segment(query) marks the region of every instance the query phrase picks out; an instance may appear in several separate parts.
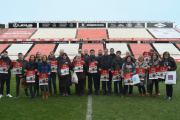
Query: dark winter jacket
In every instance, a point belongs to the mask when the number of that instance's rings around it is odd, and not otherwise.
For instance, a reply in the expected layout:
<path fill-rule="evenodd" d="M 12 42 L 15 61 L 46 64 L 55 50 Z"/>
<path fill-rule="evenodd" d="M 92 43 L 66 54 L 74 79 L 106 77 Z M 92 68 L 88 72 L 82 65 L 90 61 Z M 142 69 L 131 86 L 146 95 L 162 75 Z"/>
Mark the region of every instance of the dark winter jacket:
<path fill-rule="evenodd" d="M 99 63 L 100 61 L 99 68 L 99 69 L 106 70 L 112 69 L 111 68 L 112 57 L 110 55 L 106 56 L 103 55 L 100 60 Z"/>
<path fill-rule="evenodd" d="M 8 69 L 8 73 L 0 73 L 0 80 L 11 79 L 11 73 L 10 69 L 12 69 L 12 64 L 11 66 L 12 63 L 10 58 L 8 57 L 3 57 L 3 55 L 0 59 L 0 61 L 7 62 L 9 63 L 10 68 Z"/>
<path fill-rule="evenodd" d="M 120 56 L 120 60 L 118 61 L 117 57 L 113 59 L 111 65 L 111 70 L 121 70 L 122 68 L 123 62 L 124 64 L 124 58 L 123 60 Z"/>
<path fill-rule="evenodd" d="M 166 61 L 164 58 L 161 60 L 159 65 L 162 66 L 166 67 L 170 66 L 170 70 L 169 67 L 167 71 L 174 71 L 178 68 L 177 67 L 176 63 L 172 57 L 169 57 Z"/>
<path fill-rule="evenodd" d="M 33 70 L 38 69 L 38 63 L 36 62 L 32 62 L 30 61 L 26 63 L 26 68 L 24 69 L 29 70 Z"/>

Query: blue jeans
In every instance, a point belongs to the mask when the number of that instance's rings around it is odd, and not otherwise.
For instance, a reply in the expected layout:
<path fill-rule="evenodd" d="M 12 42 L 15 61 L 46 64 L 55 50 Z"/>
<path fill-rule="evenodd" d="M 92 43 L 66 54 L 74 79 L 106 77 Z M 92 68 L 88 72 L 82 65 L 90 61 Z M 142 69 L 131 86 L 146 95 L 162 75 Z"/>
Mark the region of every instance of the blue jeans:
<path fill-rule="evenodd" d="M 141 88 L 143 90 L 143 94 L 146 94 L 145 86 L 139 86 L 141 85 L 138 86 L 139 92 L 140 93 L 142 93 Z"/>
<path fill-rule="evenodd" d="M 47 92 L 48 90 L 48 85 L 41 85 L 41 91 L 44 91 L 44 86 Z"/>
<path fill-rule="evenodd" d="M 115 81 L 114 84 L 114 93 L 118 94 L 118 88 L 117 84 L 119 83 L 119 88 L 120 94 L 123 94 L 122 83 L 122 79 L 119 81 Z"/>
<path fill-rule="evenodd" d="M 51 78 L 52 78 L 54 90 L 56 90 L 56 74 L 52 73 L 51 74 L 49 77 L 48 86 L 49 84 L 49 90 L 51 90 L 52 89 L 51 84 Z"/>
<path fill-rule="evenodd" d="M 34 96 L 36 92 L 36 84 L 34 83 L 30 83 L 29 86 L 30 92 L 32 97 L 33 96 Z M 32 89 L 32 88 L 34 85 L 34 93 Z"/>

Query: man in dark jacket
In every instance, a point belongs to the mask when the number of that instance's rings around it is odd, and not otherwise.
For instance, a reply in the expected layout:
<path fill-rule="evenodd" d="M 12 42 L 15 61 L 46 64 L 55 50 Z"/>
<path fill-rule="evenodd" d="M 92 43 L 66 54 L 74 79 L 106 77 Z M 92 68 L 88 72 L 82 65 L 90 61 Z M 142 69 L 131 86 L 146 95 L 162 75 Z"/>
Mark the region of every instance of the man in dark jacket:
<path fill-rule="evenodd" d="M 122 68 L 123 62 L 124 64 L 124 59 L 121 58 L 121 51 L 117 51 L 116 54 L 117 57 L 112 60 L 111 67 L 111 71 L 114 70 L 121 70 Z M 122 83 L 122 77 L 120 81 L 115 81 L 114 84 L 114 95 L 113 96 L 119 95 L 118 94 L 118 89 L 117 85 L 119 82 L 119 88 L 121 96 L 123 94 Z"/>
<path fill-rule="evenodd" d="M 11 65 L 11 60 L 8 56 L 8 52 L 6 50 L 3 54 L 3 56 L 1 56 L 0 61 L 6 62 L 9 63 L 8 69 L 8 73 L 0 73 L 0 80 L 1 84 L 0 88 L 1 86 L 0 91 L 0 98 L 4 97 L 3 96 L 4 85 L 6 81 L 6 89 L 7 97 L 14 97 L 10 95 L 10 85 L 11 73 L 10 69 L 13 69 L 9 66 Z"/>
<path fill-rule="evenodd" d="M 37 91 L 36 95 L 39 95 L 39 75 L 37 75 L 35 85 L 36 83 L 36 91 Z M 42 52 L 37 52 L 36 55 L 36 62 L 39 63 L 41 59 L 42 54 L 40 53 Z"/>
<path fill-rule="evenodd" d="M 136 62 L 136 58 L 135 60 L 134 56 L 132 56 L 133 55 L 129 52 L 131 51 L 126 51 L 126 55 L 123 59 L 125 60 L 126 56 L 131 56 L 132 57 L 133 61 L 134 64 Z"/>
<path fill-rule="evenodd" d="M 84 50 L 84 54 L 87 58 L 89 55 L 88 54 L 88 50 L 86 49 Z"/>
<path fill-rule="evenodd" d="M 98 80 L 97 78 L 98 82 L 98 92 L 100 92 L 100 78 L 101 74 L 98 70 Z M 102 51 L 103 50 L 99 49 L 97 57 L 98 57 L 99 61 L 100 62 L 101 57 L 103 56 Z M 102 90 L 103 92 L 103 87 Z M 99 63 L 99 64 L 100 64 L 100 63 Z"/>
<path fill-rule="evenodd" d="M 18 98 L 19 96 L 19 90 L 21 78 L 25 78 L 24 74 L 24 70 L 26 67 L 27 61 L 23 59 L 23 54 L 22 53 L 18 53 L 18 59 L 14 62 L 21 62 L 22 64 L 22 74 L 16 74 L 16 94 L 15 98 Z M 25 90 L 24 88 L 25 94 L 26 95 L 24 96 L 29 97 L 27 87 Z M 13 68 L 13 64 L 11 64 L 12 66 Z"/>
<path fill-rule="evenodd" d="M 50 95 L 48 96 L 52 96 L 52 91 L 51 80 L 52 78 L 54 90 L 54 97 L 56 97 L 57 90 L 56 87 L 56 73 L 55 72 L 51 72 L 50 77 L 50 81 L 48 81 L 49 83 L 48 82 L 49 90 Z M 49 57 L 48 55 L 48 60 L 51 61 L 56 61 L 57 60 L 54 54 L 54 51 L 51 51 Z"/>
<path fill-rule="evenodd" d="M 99 71 L 104 70 L 109 70 L 110 73 L 111 69 L 111 64 L 112 58 L 109 54 L 108 56 L 108 49 L 105 49 L 104 52 L 104 54 L 101 58 L 100 64 L 99 67 Z M 106 88 L 106 84 L 107 82 L 108 90 L 108 94 L 110 97 L 111 93 L 111 86 L 112 78 L 111 80 L 109 76 L 109 81 L 105 82 L 107 81 L 102 81 L 103 91 L 103 95 L 106 95 L 106 91 L 107 93 Z"/>
<path fill-rule="evenodd" d="M 89 68 L 89 62 L 94 62 L 92 61 L 96 62 L 97 66 L 97 71 L 99 68 L 98 59 L 99 58 L 95 57 L 95 52 L 92 48 L 90 51 L 90 55 L 91 56 L 87 57 L 86 62 L 88 74 L 88 84 L 89 92 L 86 94 L 88 95 L 92 94 L 92 77 L 94 81 L 95 93 L 96 95 L 100 95 L 98 93 L 98 84 L 97 77 L 98 73 L 90 73 Z"/>

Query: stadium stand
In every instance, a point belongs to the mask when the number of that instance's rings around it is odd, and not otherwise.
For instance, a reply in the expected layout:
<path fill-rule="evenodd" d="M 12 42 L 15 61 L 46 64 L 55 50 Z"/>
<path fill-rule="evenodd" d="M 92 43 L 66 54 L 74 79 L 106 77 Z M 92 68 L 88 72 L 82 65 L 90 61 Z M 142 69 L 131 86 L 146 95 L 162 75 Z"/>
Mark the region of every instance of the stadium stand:
<path fill-rule="evenodd" d="M 0 30 L 0 35 L 7 31 L 8 29 L 9 28 L 4 28 L 6 29 Z"/>
<path fill-rule="evenodd" d="M 77 38 L 107 38 L 106 29 L 78 29 L 78 33 Z"/>
<path fill-rule="evenodd" d="M 126 43 L 106 43 L 106 47 L 109 51 L 109 55 L 110 53 L 110 48 L 114 48 L 114 52 L 116 53 L 116 51 L 120 50 L 121 52 L 121 57 L 124 57 L 127 50 L 128 52 L 129 50 Z"/>
<path fill-rule="evenodd" d="M 178 32 L 180 33 L 180 29 L 177 27 L 173 28 Z"/>
<path fill-rule="evenodd" d="M 103 44 L 102 43 L 98 43 L 96 44 L 92 43 L 86 44 L 87 43 L 83 44 L 82 45 L 82 50 L 84 51 L 86 48 L 88 50 L 88 54 L 92 48 L 93 49 L 95 50 L 95 55 L 98 55 L 98 51 L 100 48 L 103 52 L 104 51 L 103 46 Z"/>
<path fill-rule="evenodd" d="M 131 43 L 129 44 L 134 55 L 137 60 L 140 54 L 141 55 L 142 55 L 144 51 L 149 52 L 150 48 L 151 49 L 153 48 L 149 45 L 151 44 L 142 43 L 144 44 Z"/>
<path fill-rule="evenodd" d="M 111 39 L 116 38 L 139 38 L 144 39 L 142 38 L 149 39 L 153 39 L 153 38 L 148 32 L 146 29 L 108 29 L 109 38 Z"/>
<path fill-rule="evenodd" d="M 11 60 L 15 60 L 18 59 L 18 55 L 17 57 L 18 53 L 22 52 L 20 53 L 23 53 L 25 55 L 32 45 L 33 44 L 13 44 L 7 49 L 8 53 L 8 54 L 11 59 Z"/>
<path fill-rule="evenodd" d="M 162 54 L 166 51 L 168 51 L 173 58 L 176 59 L 180 59 L 180 51 L 171 43 L 153 43 L 153 45 L 161 56 L 162 56 Z"/>
<path fill-rule="evenodd" d="M 180 38 L 180 33 L 179 33 L 174 29 L 148 29 L 149 32 L 156 38 Z"/>
<path fill-rule="evenodd" d="M 60 50 L 63 49 L 66 54 L 67 54 L 70 59 L 73 59 L 75 55 L 77 55 L 79 47 L 79 44 L 59 44 L 59 45 L 56 50 L 55 52 L 55 56 L 58 57 L 59 55 Z"/>
<path fill-rule="evenodd" d="M 27 39 L 37 30 L 35 29 L 8 29 L 6 32 L 1 35 L 0 34 L 0 39 Z"/>
<path fill-rule="evenodd" d="M 73 39 L 75 38 L 77 29 L 58 29 L 55 28 L 51 29 L 38 29 L 36 33 L 30 37 L 32 38 L 30 39 L 40 39 L 38 38 L 43 39 L 63 39 L 61 38 L 69 39 Z"/>
<path fill-rule="evenodd" d="M 8 44 L 0 44 L 0 52 L 1 54 L 6 47 L 7 49 Z"/>

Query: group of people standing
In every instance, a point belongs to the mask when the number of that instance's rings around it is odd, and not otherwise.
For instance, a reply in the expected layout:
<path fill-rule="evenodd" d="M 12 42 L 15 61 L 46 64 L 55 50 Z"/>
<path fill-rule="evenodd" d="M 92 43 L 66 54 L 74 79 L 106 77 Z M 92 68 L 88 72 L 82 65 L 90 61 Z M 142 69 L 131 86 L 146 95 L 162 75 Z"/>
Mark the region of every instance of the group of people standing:
<path fill-rule="evenodd" d="M 56 75 L 58 74 L 59 84 L 59 95 L 68 96 L 71 92 L 70 86 L 72 85 L 71 76 L 71 71 L 75 71 L 75 61 L 83 61 L 83 72 L 76 72 L 78 79 L 78 84 L 75 84 L 75 90 L 77 96 L 82 96 L 82 94 L 86 93 L 86 78 L 88 78 L 88 90 L 87 95 L 92 94 L 93 90 L 93 84 L 94 82 L 95 94 L 99 95 L 101 88 L 103 93 L 102 95 L 106 95 L 106 94 L 110 96 L 112 92 L 112 76 L 113 70 L 120 70 L 121 74 L 120 80 L 114 82 L 114 92 L 113 96 L 121 95 L 121 98 L 125 98 L 125 94 L 127 93 L 129 86 L 129 97 L 132 97 L 133 91 L 133 85 L 123 85 L 124 73 L 131 73 L 135 76 L 137 68 L 142 68 L 146 70 L 145 79 L 138 84 L 139 96 L 143 97 L 147 94 L 150 98 L 152 96 L 153 86 L 155 82 L 155 94 L 157 98 L 160 94 L 158 82 L 161 80 L 157 79 L 149 79 L 149 75 L 148 69 L 151 67 L 156 67 L 161 66 L 168 67 L 168 71 L 175 71 L 177 67 L 175 62 L 168 52 L 164 52 L 162 60 L 160 60 L 158 54 L 152 49 L 150 50 L 151 56 L 149 63 L 145 62 L 143 55 L 140 55 L 137 61 L 131 54 L 128 50 L 126 53 L 126 55 L 123 59 L 121 56 L 121 51 L 116 51 L 115 55 L 113 47 L 110 50 L 110 55 L 108 49 L 104 49 L 104 55 L 102 50 L 99 50 L 97 56 L 95 56 L 95 50 L 91 49 L 88 55 L 88 50 L 84 50 L 84 55 L 82 49 L 78 49 L 78 54 L 74 58 L 72 63 L 67 55 L 62 48 L 59 53 L 61 54 L 56 58 L 53 51 L 51 51 L 49 56 L 43 55 L 39 52 L 36 53 L 36 56 L 30 54 L 29 61 L 23 60 L 23 54 L 21 53 L 18 54 L 18 58 L 15 62 L 22 62 L 22 74 L 16 75 L 16 94 L 15 98 L 19 97 L 20 78 L 26 78 L 26 74 L 27 70 L 35 70 L 36 74 L 35 75 L 35 79 L 36 77 L 35 83 L 28 83 L 30 92 L 31 93 L 30 98 L 36 98 L 37 95 L 39 95 L 39 73 L 48 73 L 48 85 L 41 85 L 41 94 L 43 99 L 49 97 L 47 96 L 52 96 L 52 88 L 51 83 L 53 83 L 54 93 L 54 97 L 58 96 L 57 95 L 56 79 Z M 4 97 L 3 96 L 3 92 L 5 81 L 6 83 L 6 89 L 7 97 L 12 97 L 10 93 L 10 81 L 11 77 L 12 61 L 8 56 L 8 52 L 6 50 L 1 57 L 0 61 L 9 62 L 8 70 L 8 74 L 4 73 L 0 73 L 0 98 Z M 109 70 L 109 81 L 102 81 L 102 88 L 100 86 L 101 81 L 100 78 L 101 74 L 101 70 Z M 171 100 L 172 98 L 173 89 L 172 85 L 166 85 L 166 90 L 167 96 L 164 98 L 167 100 Z M 90 73 L 89 68 L 89 62 L 95 62 L 97 65 L 97 73 Z M 69 67 L 69 74 L 65 75 L 62 75 L 60 66 L 66 63 Z M 57 61 L 57 72 L 52 72 L 51 67 L 49 61 Z M 29 97 L 28 90 L 24 89 L 26 97 Z M 145 84 L 147 84 L 147 93 L 145 88 Z"/>

